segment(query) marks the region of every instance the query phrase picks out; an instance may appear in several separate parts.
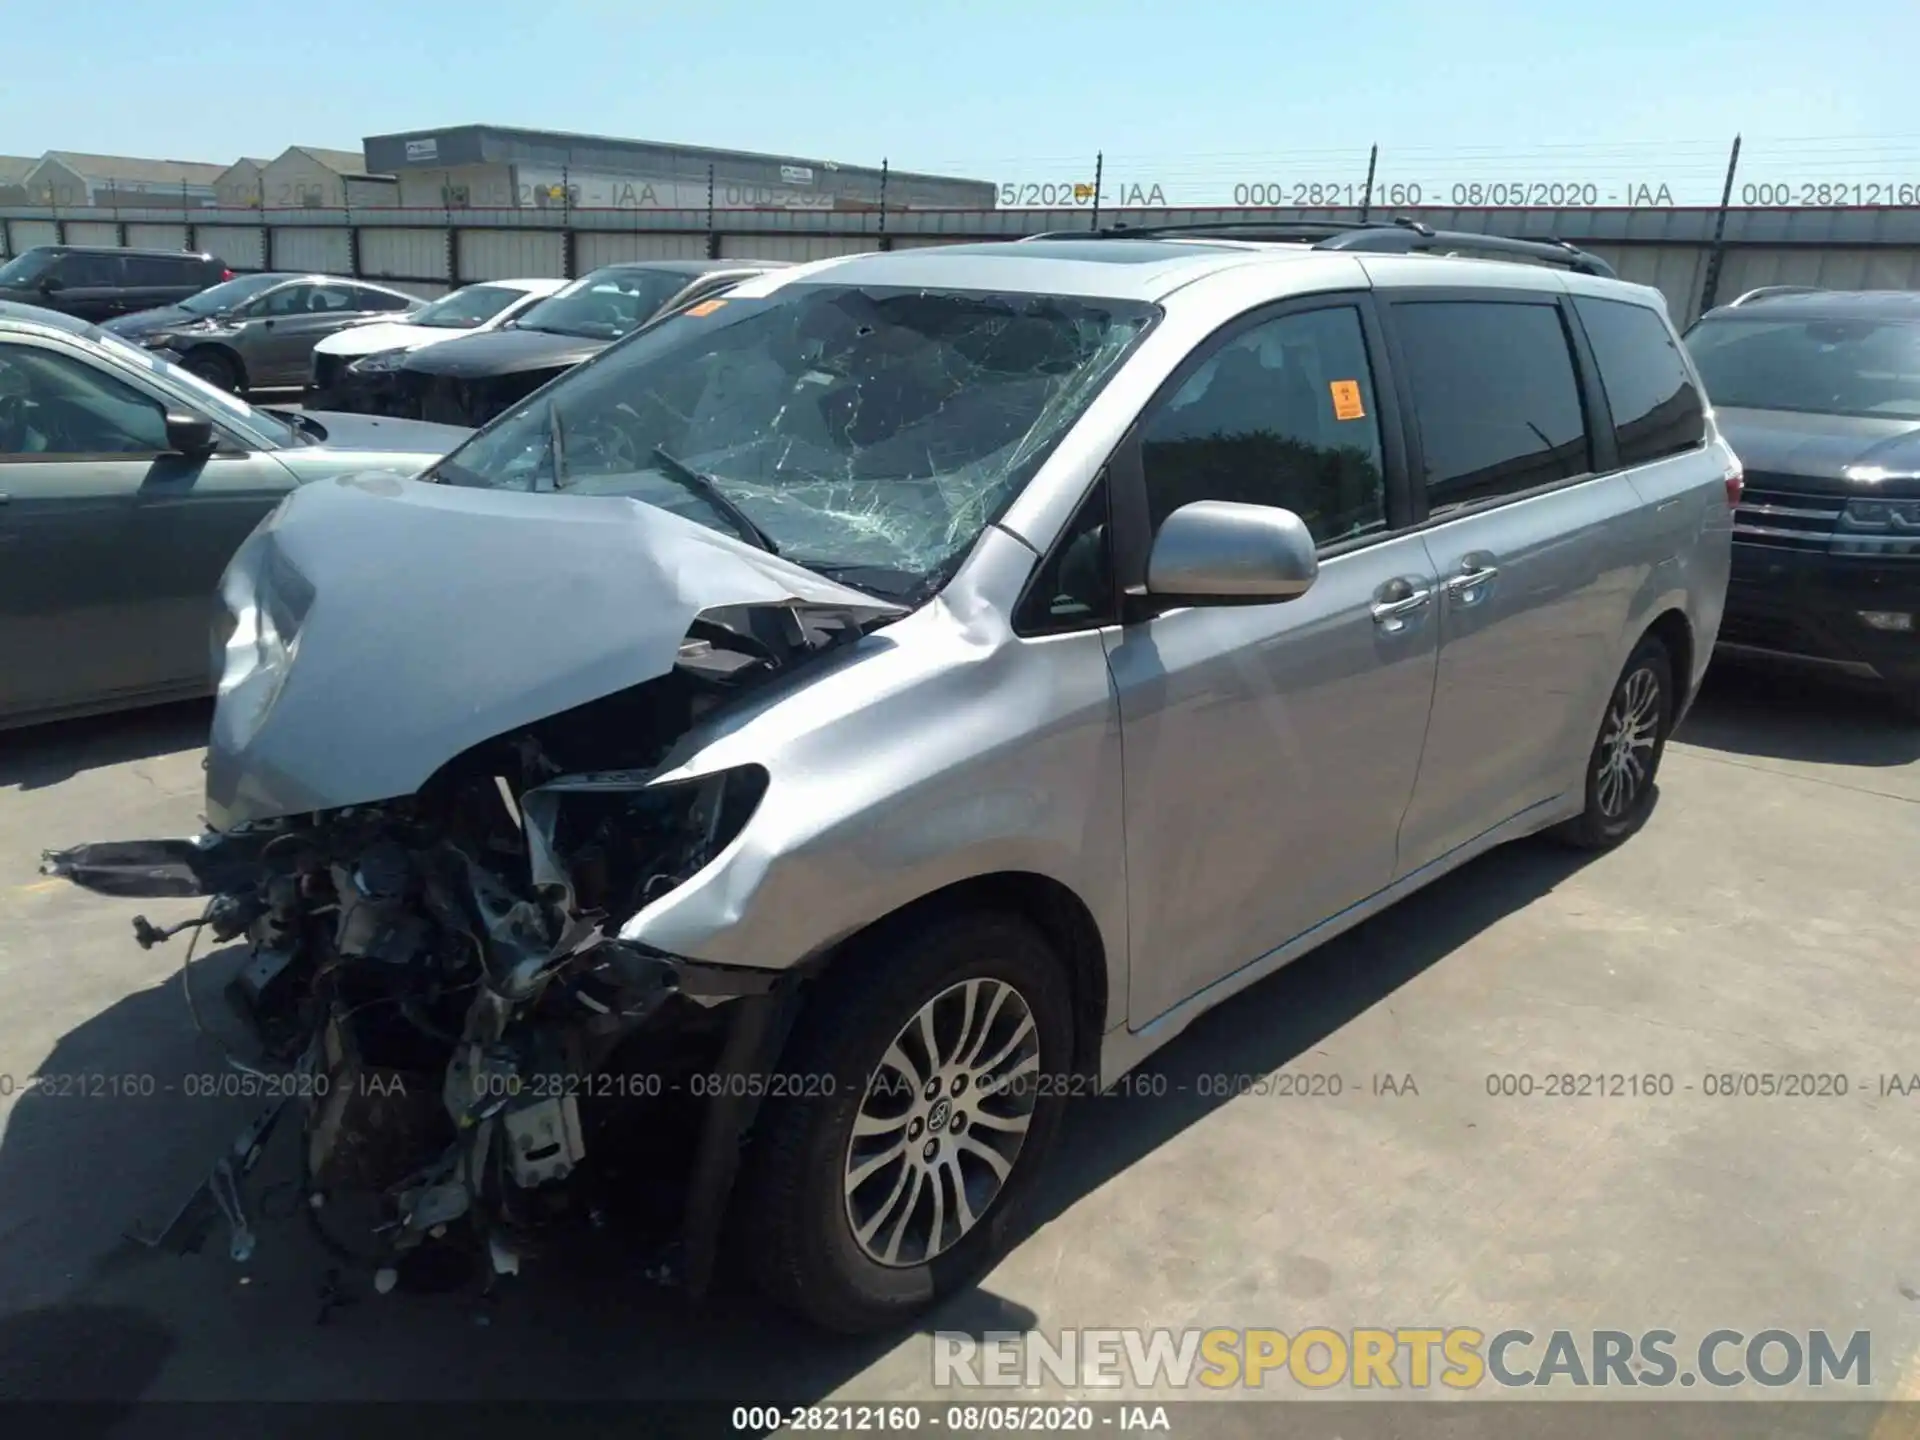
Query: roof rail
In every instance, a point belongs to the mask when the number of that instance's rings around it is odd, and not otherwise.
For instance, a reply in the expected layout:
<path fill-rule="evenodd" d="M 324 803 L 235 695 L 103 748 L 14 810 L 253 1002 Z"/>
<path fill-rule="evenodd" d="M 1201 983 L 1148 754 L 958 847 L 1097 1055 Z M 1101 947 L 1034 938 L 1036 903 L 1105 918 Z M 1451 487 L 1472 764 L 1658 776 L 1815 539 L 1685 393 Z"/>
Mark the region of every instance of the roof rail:
<path fill-rule="evenodd" d="M 1232 220 L 1207 222 L 1185 222 L 1131 227 L 1123 221 L 1099 230 L 1049 232 L 1023 237 L 1028 240 L 1094 239 L 1217 238 L 1309 243 L 1354 230 L 1372 228 L 1365 222 L 1321 220 Z"/>
<path fill-rule="evenodd" d="M 1525 258 L 1600 277 L 1618 278 L 1612 267 L 1598 257 L 1558 239 L 1529 240 L 1477 232 L 1439 231 L 1408 216 L 1395 216 L 1392 221 L 1272 220 L 1200 222 L 1133 227 L 1120 224 L 1097 230 L 1047 232 L 1022 238 L 1030 240 L 1095 240 L 1173 238 L 1214 238 L 1311 244 L 1316 249 L 1400 254 L 1478 252 L 1486 256 Z"/>
<path fill-rule="evenodd" d="M 1828 287 L 1781 285 L 1759 287 L 1745 292 L 1728 303 L 1725 308 L 1733 308 L 1753 303 L 1765 299 L 1787 295 L 1825 293 Z"/>

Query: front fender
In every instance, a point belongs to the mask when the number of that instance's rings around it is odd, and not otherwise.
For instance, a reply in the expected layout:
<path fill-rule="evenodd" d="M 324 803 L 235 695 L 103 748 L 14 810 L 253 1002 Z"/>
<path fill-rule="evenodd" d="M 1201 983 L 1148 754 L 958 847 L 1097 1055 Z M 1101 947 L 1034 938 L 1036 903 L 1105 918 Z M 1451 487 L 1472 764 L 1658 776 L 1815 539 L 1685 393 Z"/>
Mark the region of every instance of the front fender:
<path fill-rule="evenodd" d="M 1029 872 L 1057 881 L 1086 903 L 1104 942 L 1112 1013 L 1124 1013 L 1126 982 L 1125 861 L 1118 706 L 1098 631 L 1022 640 L 991 614 L 966 617 L 939 601 L 889 628 L 884 648 L 746 716 L 687 763 L 689 772 L 757 762 L 772 778 L 758 808 L 728 849 L 696 876 L 635 914 L 620 935 L 674 955 L 729 966 L 786 968 L 817 954 L 905 905 L 960 881 L 1001 872 Z"/>

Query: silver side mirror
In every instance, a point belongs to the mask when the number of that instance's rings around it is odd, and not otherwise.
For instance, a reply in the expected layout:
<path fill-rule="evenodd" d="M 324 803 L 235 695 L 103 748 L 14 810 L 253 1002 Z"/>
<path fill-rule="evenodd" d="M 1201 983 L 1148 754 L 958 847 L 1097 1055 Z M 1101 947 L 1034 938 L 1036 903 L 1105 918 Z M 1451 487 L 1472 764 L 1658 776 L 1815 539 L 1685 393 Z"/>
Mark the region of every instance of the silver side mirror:
<path fill-rule="evenodd" d="M 1174 511 L 1162 523 L 1149 553 L 1147 592 L 1157 599 L 1198 603 L 1257 603 L 1290 600 L 1306 592 L 1317 578 L 1317 547 L 1307 525 L 1297 514 L 1283 508 L 1215 500 L 1192 502 Z"/>

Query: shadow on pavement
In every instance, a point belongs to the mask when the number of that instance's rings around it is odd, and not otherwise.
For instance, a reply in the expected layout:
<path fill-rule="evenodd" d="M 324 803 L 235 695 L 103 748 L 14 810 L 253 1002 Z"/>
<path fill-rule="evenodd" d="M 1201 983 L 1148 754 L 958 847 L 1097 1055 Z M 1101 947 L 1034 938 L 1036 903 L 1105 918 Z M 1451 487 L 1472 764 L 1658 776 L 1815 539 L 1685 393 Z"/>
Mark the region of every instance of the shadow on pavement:
<path fill-rule="evenodd" d="M 192 700 L 135 711 L 95 716 L 0 732 L 0 789 L 36 790 L 56 785 L 85 771 L 202 747 L 206 742 L 212 714 L 211 700 Z"/>
<path fill-rule="evenodd" d="M 1755 668 L 1715 663 L 1691 713 L 1675 736 L 1681 742 L 1746 756 L 1861 767 L 1900 767 L 1920 760 L 1920 721 L 1901 714 L 1892 698 L 1868 689 Z"/>
<path fill-rule="evenodd" d="M 901 1334 L 858 1342 L 816 1333 L 732 1292 L 697 1308 L 645 1281 L 618 1243 L 540 1258 L 494 1302 L 453 1296 L 372 1294 L 361 1276 L 346 1306 L 325 1303 L 330 1258 L 284 1185 L 290 1156 L 268 1154 L 251 1187 L 259 1252 L 245 1270 L 226 1259 L 226 1234 L 216 1226 L 202 1254 L 184 1257 L 146 1250 L 122 1237 L 129 1227 L 158 1228 L 184 1200 L 259 1102 L 189 1098 L 185 1077 L 221 1074 L 217 1046 L 193 1027 L 176 979 L 130 995 L 66 1034 L 41 1064 L 40 1074 L 135 1076 L 116 1094 L 19 1094 L 0 1148 L 0 1293 L 18 1313 L 0 1325 L 0 1372 L 15 1395 L 61 1399 L 553 1399 L 635 1401 L 679 1398 L 802 1401 L 825 1397 L 903 1341 Z M 1486 857 L 1276 975 L 1204 1018 L 1148 1064 L 1175 1080 L 1166 1097 L 1077 1102 L 1028 1226 L 1044 1224 L 1226 1101 L 1175 1088 L 1201 1071 L 1269 1072 L 1317 1044 L 1486 927 L 1560 884 L 1582 858 L 1547 842 L 1524 842 Z M 1039 1322 L 1028 1309 L 984 1290 L 970 1291 L 925 1319 L 923 1330 L 1024 1330 Z M 239 955 L 233 947 L 193 962 L 195 995 L 217 1033 L 239 1038 L 217 998 Z M 293 1143 L 295 1120 L 290 1115 L 273 1144 Z"/>
<path fill-rule="evenodd" d="M 1165 1093 L 1112 1095 L 1075 1102 L 1036 1213 L 1044 1220 L 1060 1214 L 1078 1198 L 1141 1159 L 1228 1101 L 1226 1097 L 1202 1095 L 1201 1075 L 1265 1075 L 1313 1049 L 1494 923 L 1550 892 L 1577 871 L 1590 856 L 1545 839 L 1533 839 L 1496 850 L 1385 911 L 1204 1015 L 1135 1074 L 1166 1076 Z"/>

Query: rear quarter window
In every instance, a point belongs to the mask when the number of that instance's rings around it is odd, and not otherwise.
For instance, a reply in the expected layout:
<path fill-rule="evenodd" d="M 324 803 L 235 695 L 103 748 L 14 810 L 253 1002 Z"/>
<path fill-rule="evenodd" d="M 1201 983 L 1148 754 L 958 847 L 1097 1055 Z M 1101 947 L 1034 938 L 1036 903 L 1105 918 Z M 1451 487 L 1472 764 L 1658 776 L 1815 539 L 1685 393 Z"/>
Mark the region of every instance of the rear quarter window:
<path fill-rule="evenodd" d="M 205 280 L 204 263 L 192 257 L 180 257 L 128 255 L 123 259 L 127 284 L 135 286 L 171 287 L 197 285 Z"/>
<path fill-rule="evenodd" d="M 1705 440 L 1704 402 L 1668 325 L 1658 313 L 1638 303 L 1575 295 L 1573 303 L 1594 355 L 1612 416 L 1620 465 L 1639 465 L 1699 447 Z"/>

